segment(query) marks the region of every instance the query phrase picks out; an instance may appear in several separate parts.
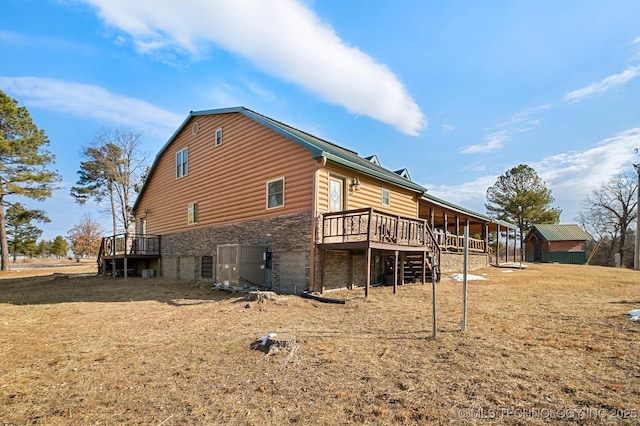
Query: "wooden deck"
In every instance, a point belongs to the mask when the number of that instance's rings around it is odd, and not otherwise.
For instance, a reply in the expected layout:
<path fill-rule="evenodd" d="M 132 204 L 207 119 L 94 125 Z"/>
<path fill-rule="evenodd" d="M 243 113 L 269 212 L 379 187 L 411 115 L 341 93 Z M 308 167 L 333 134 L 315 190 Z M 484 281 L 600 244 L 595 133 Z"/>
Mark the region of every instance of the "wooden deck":
<path fill-rule="evenodd" d="M 368 248 L 407 251 L 426 251 L 435 252 L 439 250 L 434 236 L 428 224 L 425 220 L 389 214 L 372 208 L 326 213 L 322 215 L 322 236 L 320 244 L 322 249 L 357 249 Z"/>
<path fill-rule="evenodd" d="M 97 259 L 99 274 L 104 275 L 110 273 L 114 276 L 121 275 L 125 277 L 132 271 L 136 271 L 143 264 L 147 265 L 153 261 L 158 261 L 161 255 L 161 239 L 159 235 L 139 234 L 131 234 L 125 233 L 112 236 L 103 237 Z"/>

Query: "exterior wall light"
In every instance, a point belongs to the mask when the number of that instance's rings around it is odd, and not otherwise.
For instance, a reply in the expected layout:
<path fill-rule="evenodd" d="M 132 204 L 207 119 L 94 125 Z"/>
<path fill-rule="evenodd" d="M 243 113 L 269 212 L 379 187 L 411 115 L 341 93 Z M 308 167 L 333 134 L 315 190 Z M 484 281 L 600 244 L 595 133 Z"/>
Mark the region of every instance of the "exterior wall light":
<path fill-rule="evenodd" d="M 360 188 L 360 181 L 358 177 L 354 177 L 356 178 L 353 178 L 350 186 L 351 186 L 352 191 L 358 191 Z"/>

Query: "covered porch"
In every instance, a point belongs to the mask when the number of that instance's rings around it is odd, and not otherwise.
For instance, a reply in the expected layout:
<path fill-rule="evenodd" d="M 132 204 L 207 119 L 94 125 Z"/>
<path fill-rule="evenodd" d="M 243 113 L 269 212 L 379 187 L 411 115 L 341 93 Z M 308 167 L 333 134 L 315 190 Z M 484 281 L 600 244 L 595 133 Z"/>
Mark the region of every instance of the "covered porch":
<path fill-rule="evenodd" d="M 464 248 L 464 227 L 468 227 L 469 239 L 469 253 L 484 253 L 488 255 L 490 264 L 498 264 L 517 260 L 517 240 L 518 230 L 516 225 L 480 214 L 448 202 L 426 193 L 419 201 L 419 217 L 428 221 L 442 251 L 455 253 L 462 252 Z M 493 238 L 489 238 L 492 233 Z"/>

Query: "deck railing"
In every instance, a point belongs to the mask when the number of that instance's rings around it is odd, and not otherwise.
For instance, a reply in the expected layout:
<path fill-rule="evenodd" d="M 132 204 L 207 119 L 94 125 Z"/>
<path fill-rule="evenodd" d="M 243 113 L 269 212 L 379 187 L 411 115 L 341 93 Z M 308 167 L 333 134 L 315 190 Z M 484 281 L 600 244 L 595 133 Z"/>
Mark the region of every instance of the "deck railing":
<path fill-rule="evenodd" d="M 423 219 L 406 217 L 387 213 L 370 208 L 327 213 L 322 215 L 322 243 L 339 243 L 362 242 L 366 241 L 413 247 L 428 247 L 430 251 L 434 252 L 439 250 L 432 232 L 427 222 Z"/>
<path fill-rule="evenodd" d="M 438 245 L 445 251 L 463 251 L 464 247 L 464 237 L 452 234 L 449 234 L 442 231 L 435 231 L 434 235 Z M 469 237 L 469 252 L 479 252 L 484 253 L 487 249 L 485 241 Z"/>
<path fill-rule="evenodd" d="M 464 247 L 464 237 L 438 231 L 433 231 L 426 220 L 394 215 L 371 208 L 326 213 L 322 215 L 322 243 L 346 243 L 367 241 L 405 246 L 413 246 L 418 247 L 427 246 L 431 252 L 442 251 L 462 251 Z M 487 249 L 485 241 L 469 237 L 469 252 L 484 253 Z"/>
<path fill-rule="evenodd" d="M 133 234 L 125 233 L 103 238 L 100 250 L 101 256 L 105 257 L 114 256 L 145 255 L 160 255 L 160 235 L 138 234 Z"/>

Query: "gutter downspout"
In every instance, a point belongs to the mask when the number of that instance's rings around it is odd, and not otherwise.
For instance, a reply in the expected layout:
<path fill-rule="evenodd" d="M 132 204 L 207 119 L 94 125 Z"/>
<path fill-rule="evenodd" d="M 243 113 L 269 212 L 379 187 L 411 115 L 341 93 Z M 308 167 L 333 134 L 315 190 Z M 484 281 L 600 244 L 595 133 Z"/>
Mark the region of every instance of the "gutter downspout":
<path fill-rule="evenodd" d="M 317 226 L 318 214 L 318 196 L 319 192 L 318 188 L 319 180 L 319 171 L 325 167 L 327 160 L 325 156 L 322 156 L 314 171 L 313 180 L 312 203 L 311 245 L 310 248 L 309 271 L 309 288 L 311 292 L 316 291 L 315 278 L 316 264 L 315 260 L 316 254 Z M 324 264 L 319 266 L 323 268 Z"/>

